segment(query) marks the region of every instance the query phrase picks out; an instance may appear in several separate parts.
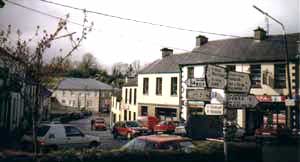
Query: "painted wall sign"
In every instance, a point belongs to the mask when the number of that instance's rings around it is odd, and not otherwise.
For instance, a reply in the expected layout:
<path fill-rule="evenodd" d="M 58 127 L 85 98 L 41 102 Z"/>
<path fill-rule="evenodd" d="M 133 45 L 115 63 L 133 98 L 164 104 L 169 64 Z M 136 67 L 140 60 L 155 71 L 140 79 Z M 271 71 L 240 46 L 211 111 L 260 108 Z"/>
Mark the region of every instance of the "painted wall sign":
<path fill-rule="evenodd" d="M 242 94 L 232 93 L 228 93 L 226 94 L 227 108 L 243 109 L 244 108 L 253 108 L 259 103 L 254 95 Z"/>
<path fill-rule="evenodd" d="M 208 87 L 206 85 L 206 83 L 205 78 L 190 78 L 185 81 L 185 82 L 188 88 L 189 87 L 204 88 Z"/>
<path fill-rule="evenodd" d="M 226 72 L 225 68 L 217 66 L 209 65 L 207 65 L 205 76 L 206 75 L 207 86 L 210 88 L 223 89 L 224 89 L 226 84 Z"/>
<path fill-rule="evenodd" d="M 238 72 L 229 71 L 228 73 L 227 86 L 227 91 L 230 92 L 235 92 L 248 93 L 250 91 L 251 85 L 250 75 L 246 73 Z"/>
<path fill-rule="evenodd" d="M 187 100 L 191 100 L 206 101 L 210 101 L 211 90 L 209 89 L 187 89 L 186 92 L 186 96 Z"/>
<path fill-rule="evenodd" d="M 205 114 L 208 115 L 223 115 L 224 113 L 223 108 L 224 110 L 224 106 L 220 104 L 206 104 L 205 107 Z"/>

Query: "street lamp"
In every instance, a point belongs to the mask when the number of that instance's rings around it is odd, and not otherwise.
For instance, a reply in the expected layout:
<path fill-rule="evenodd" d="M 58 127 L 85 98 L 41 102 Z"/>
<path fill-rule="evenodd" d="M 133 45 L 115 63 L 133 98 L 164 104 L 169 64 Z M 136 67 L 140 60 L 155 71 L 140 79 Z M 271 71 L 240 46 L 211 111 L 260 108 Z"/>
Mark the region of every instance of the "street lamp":
<path fill-rule="evenodd" d="M 287 75 L 288 79 L 288 99 L 292 99 L 291 84 L 290 74 L 289 57 L 287 44 L 287 40 L 285 26 L 278 20 L 271 16 L 266 12 L 265 12 L 256 6 L 254 4 L 253 7 L 254 8 L 260 12 L 264 15 L 270 18 L 281 26 L 283 33 L 284 44 L 285 54 L 286 63 L 288 76 Z M 289 128 L 291 128 L 291 121 L 290 123 L 291 115 L 291 108 L 292 107 L 288 106 L 288 120 L 287 118 L 288 124 L 287 122 Z"/>

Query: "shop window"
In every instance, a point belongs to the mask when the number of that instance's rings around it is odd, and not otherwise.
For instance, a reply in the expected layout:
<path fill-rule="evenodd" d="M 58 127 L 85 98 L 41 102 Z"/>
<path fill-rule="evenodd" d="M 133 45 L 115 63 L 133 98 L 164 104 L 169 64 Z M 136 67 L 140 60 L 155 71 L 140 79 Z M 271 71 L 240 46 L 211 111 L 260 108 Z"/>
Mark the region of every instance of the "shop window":
<path fill-rule="evenodd" d="M 142 106 L 141 109 L 141 116 L 147 116 L 148 114 L 148 107 L 146 106 Z"/>
<path fill-rule="evenodd" d="M 194 67 L 188 67 L 187 71 L 188 69 L 187 73 L 187 77 L 188 79 L 193 78 L 194 78 Z"/>
<path fill-rule="evenodd" d="M 162 78 L 156 78 L 156 95 L 162 95 Z"/>
<path fill-rule="evenodd" d="M 177 96 L 177 77 L 172 77 L 171 80 L 171 96 Z"/>
<path fill-rule="evenodd" d="M 252 88 L 261 88 L 261 65 L 250 65 L 250 70 L 251 80 Z"/>
<path fill-rule="evenodd" d="M 274 71 L 275 75 L 274 73 L 275 77 L 274 75 L 275 82 L 273 83 L 275 83 L 274 87 L 275 85 L 275 88 L 286 88 L 286 68 L 285 64 L 275 64 L 274 67 Z"/>
<path fill-rule="evenodd" d="M 149 78 L 144 78 L 143 81 L 143 94 L 148 94 L 149 88 Z"/>

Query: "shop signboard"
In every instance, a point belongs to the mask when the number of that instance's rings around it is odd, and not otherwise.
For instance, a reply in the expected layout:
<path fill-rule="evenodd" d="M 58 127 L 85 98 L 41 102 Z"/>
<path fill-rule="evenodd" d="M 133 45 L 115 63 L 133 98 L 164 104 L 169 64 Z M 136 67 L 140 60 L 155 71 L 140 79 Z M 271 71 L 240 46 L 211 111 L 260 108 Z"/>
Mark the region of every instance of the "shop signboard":
<path fill-rule="evenodd" d="M 187 100 L 191 100 L 204 101 L 210 101 L 211 91 L 210 89 L 187 89 L 186 92 L 186 96 Z"/>
<path fill-rule="evenodd" d="M 251 87 L 251 83 L 250 76 L 248 73 L 244 73 L 240 72 L 229 71 L 228 73 L 227 84 L 227 92 L 236 92 L 245 93 L 249 93 Z"/>
<path fill-rule="evenodd" d="M 224 113 L 224 106 L 221 104 L 206 104 L 205 107 L 205 114 L 208 115 L 223 115 Z"/>
<path fill-rule="evenodd" d="M 226 85 L 226 76 L 227 74 L 225 68 L 217 66 L 211 65 L 207 65 L 205 75 L 206 77 L 207 85 L 209 88 L 224 89 Z"/>
<path fill-rule="evenodd" d="M 206 83 L 205 78 L 190 78 L 185 81 L 185 82 L 188 88 L 189 87 L 202 88 L 206 88 Z"/>
<path fill-rule="evenodd" d="M 226 94 L 227 108 L 241 109 L 246 108 L 254 108 L 258 103 L 258 102 L 255 96 L 253 95 L 233 93 L 228 93 Z"/>

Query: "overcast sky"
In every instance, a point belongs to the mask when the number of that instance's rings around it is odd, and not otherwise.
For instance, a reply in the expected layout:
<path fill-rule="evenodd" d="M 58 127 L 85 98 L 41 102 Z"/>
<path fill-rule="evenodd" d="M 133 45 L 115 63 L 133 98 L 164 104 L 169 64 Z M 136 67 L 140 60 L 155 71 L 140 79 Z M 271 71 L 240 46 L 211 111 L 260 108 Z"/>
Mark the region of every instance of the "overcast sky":
<path fill-rule="evenodd" d="M 299 0 L 196 0 L 149 0 L 147 1 L 137 0 L 51 0 L 59 3 L 118 16 L 161 24 L 196 30 L 242 36 L 252 36 L 255 28 L 259 26 L 266 27 L 265 17 L 251 6 L 256 5 L 285 24 L 288 33 L 300 32 L 300 13 Z M 99 62 L 106 65 L 110 65 L 116 62 L 123 62 L 130 63 L 135 60 L 141 60 L 142 63 L 148 63 L 161 57 L 160 49 L 163 47 L 172 47 L 184 50 L 175 50 L 175 53 L 180 53 L 194 48 L 195 44 L 195 37 L 202 33 L 183 31 L 142 24 L 112 18 L 94 14 L 88 14 L 88 19 L 95 23 L 95 30 L 87 36 L 89 37 L 83 44 L 79 51 L 73 56 L 78 58 L 84 53 L 89 52 L 93 54 Z M 15 29 L 20 29 L 24 38 L 34 34 L 35 26 L 39 25 L 44 29 L 49 31 L 54 30 L 57 20 L 11 4 L 6 1 L 6 6 L 0 10 L 0 27 L 2 28 L 10 23 Z M 70 20 L 80 23 L 82 22 L 82 12 L 50 4 L 37 0 L 9 0 L 32 8 L 46 12 L 52 15 L 62 17 L 69 12 L 71 16 Z M 50 53 L 57 54 L 59 48 L 68 49 L 69 43 L 65 40 L 57 41 Z M 270 34 L 281 34 L 280 26 L 269 19 L 270 25 Z M 209 40 L 230 38 L 221 36 L 202 34 L 207 36 Z M 79 27 L 69 23 L 70 31 L 79 31 Z"/>

